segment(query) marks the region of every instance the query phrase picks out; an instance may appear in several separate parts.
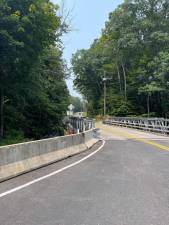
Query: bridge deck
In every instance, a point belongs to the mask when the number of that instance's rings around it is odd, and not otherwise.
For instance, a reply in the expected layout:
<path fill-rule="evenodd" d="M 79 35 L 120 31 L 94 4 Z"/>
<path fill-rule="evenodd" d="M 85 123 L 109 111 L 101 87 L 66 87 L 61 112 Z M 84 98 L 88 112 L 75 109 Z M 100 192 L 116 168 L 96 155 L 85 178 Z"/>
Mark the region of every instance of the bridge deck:
<path fill-rule="evenodd" d="M 106 140 L 104 147 L 97 152 L 96 151 L 102 143 L 97 144 L 89 151 L 71 158 L 13 179 L 0 184 L 0 224 L 5 225 L 105 225 L 165 225 L 169 224 L 169 138 L 164 136 L 156 135 L 126 128 L 111 127 L 106 125 L 98 124 L 96 125 L 102 129 L 101 136 Z M 15 188 L 48 174 L 66 167 L 71 164 L 73 166 L 53 176 L 50 176 L 43 180 L 32 184 L 20 190 Z M 76 162 L 83 159 L 91 153 L 90 157 L 74 166 Z M 13 189 L 12 193 L 6 192 Z"/>

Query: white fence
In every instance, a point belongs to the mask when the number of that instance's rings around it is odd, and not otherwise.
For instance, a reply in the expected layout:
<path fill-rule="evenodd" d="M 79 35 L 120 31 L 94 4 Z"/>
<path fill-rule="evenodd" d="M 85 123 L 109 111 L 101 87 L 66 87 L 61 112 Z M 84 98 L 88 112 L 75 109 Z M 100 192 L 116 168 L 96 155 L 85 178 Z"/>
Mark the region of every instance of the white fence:
<path fill-rule="evenodd" d="M 169 119 L 159 118 L 139 118 L 121 117 L 111 117 L 107 119 L 105 119 L 103 123 L 106 124 L 119 126 L 123 126 L 126 127 L 139 129 L 148 131 L 161 133 L 164 134 L 169 134 Z"/>

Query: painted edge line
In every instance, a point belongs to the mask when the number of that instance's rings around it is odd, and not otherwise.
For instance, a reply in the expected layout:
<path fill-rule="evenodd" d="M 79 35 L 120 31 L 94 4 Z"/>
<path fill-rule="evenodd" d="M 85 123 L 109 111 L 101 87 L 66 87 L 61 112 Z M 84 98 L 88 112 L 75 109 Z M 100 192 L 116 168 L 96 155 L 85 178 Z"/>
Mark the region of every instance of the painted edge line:
<path fill-rule="evenodd" d="M 29 182 L 12 189 L 7 191 L 0 194 L 0 198 L 4 197 L 18 191 L 30 186 L 34 184 L 44 180 L 55 175 L 60 173 L 64 171 L 81 163 L 94 155 L 98 152 L 103 148 L 105 144 L 105 140 L 101 139 L 102 143 L 102 144 L 98 149 L 86 156 L 80 160 L 78 160 L 78 161 L 67 166 L 46 175 L 33 180 Z"/>

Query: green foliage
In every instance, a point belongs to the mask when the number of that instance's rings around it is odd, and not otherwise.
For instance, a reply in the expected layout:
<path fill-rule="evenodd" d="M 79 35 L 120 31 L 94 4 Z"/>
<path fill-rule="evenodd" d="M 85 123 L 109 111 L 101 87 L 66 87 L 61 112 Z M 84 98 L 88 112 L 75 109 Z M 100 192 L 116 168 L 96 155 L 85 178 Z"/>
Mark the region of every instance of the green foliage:
<path fill-rule="evenodd" d="M 39 63 L 33 68 L 31 72 L 34 79 L 33 84 L 32 82 L 31 87 L 33 87 L 34 94 L 31 93 L 28 97 L 28 103 L 25 109 L 25 115 L 27 119 L 31 122 L 26 125 L 26 134 L 30 137 L 34 137 L 39 138 L 44 136 L 57 135 L 63 135 L 63 128 L 62 119 L 66 113 L 67 108 L 69 99 L 68 100 L 69 95 L 66 84 L 65 80 L 66 76 L 64 69 L 64 64 L 61 58 L 61 51 L 53 47 L 50 49 L 45 50 L 43 54 L 40 58 Z"/>
<path fill-rule="evenodd" d="M 125 0 L 115 11 L 110 13 L 109 18 L 105 25 L 100 38 L 94 41 L 89 50 L 80 50 L 72 57 L 72 63 L 75 76 L 75 87 L 88 99 L 90 113 L 97 115 L 103 112 L 103 77 L 112 78 L 107 83 L 107 114 L 120 116 L 146 114 L 149 110 L 157 116 L 164 117 L 168 115 L 169 108 L 167 98 L 169 94 L 169 43 L 169 21 L 168 17 L 169 9 L 169 5 L 167 0 Z"/>
<path fill-rule="evenodd" d="M 15 144 L 24 142 L 29 141 L 30 141 L 29 139 L 25 138 L 23 132 L 21 131 L 9 129 L 11 130 L 8 132 L 6 132 L 6 135 L 3 140 L 0 141 L 0 146 Z"/>
<path fill-rule="evenodd" d="M 24 137 L 31 139 L 63 134 L 64 126 L 63 128 L 62 119 L 66 112 L 69 95 L 65 80 L 67 76 L 66 66 L 62 58 L 62 51 L 60 37 L 63 28 L 61 22 L 61 18 L 57 16 L 58 6 L 53 4 L 48 0 L 0 0 L 0 58 L 1 62 L 0 67 L 0 136 L 3 137 L 5 132 L 5 137 L 12 135 L 12 130 L 16 131 Z"/>
<path fill-rule="evenodd" d="M 75 107 L 74 112 L 83 112 L 83 107 L 84 109 L 83 105 L 83 102 L 79 97 L 71 96 L 70 97 L 70 104 L 71 104 Z"/>
<path fill-rule="evenodd" d="M 112 95 L 111 96 L 108 100 L 108 106 L 109 106 L 108 110 L 110 115 L 117 116 L 128 116 L 132 115 L 134 111 L 133 110 L 132 105 L 128 102 L 130 101 L 125 101 L 124 98 L 116 94 Z"/>

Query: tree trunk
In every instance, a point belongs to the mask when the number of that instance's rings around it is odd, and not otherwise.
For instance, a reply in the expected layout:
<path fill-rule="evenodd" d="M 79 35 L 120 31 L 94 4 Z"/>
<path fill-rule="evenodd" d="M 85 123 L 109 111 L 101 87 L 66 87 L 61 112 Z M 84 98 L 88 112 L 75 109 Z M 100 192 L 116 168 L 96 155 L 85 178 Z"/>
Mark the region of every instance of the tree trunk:
<path fill-rule="evenodd" d="M 147 109 L 148 119 L 150 116 L 150 94 L 148 92 L 147 99 Z"/>
<path fill-rule="evenodd" d="M 121 81 L 119 67 L 117 63 L 116 65 L 117 69 L 118 77 L 119 84 L 120 94 L 122 94 L 122 90 Z"/>
<path fill-rule="evenodd" d="M 4 99 L 3 90 L 0 90 L 0 138 L 3 138 L 4 134 Z"/>
<path fill-rule="evenodd" d="M 125 68 L 123 62 L 122 64 L 123 73 L 124 81 L 124 97 L 126 101 L 127 99 L 127 86 L 126 73 Z"/>

